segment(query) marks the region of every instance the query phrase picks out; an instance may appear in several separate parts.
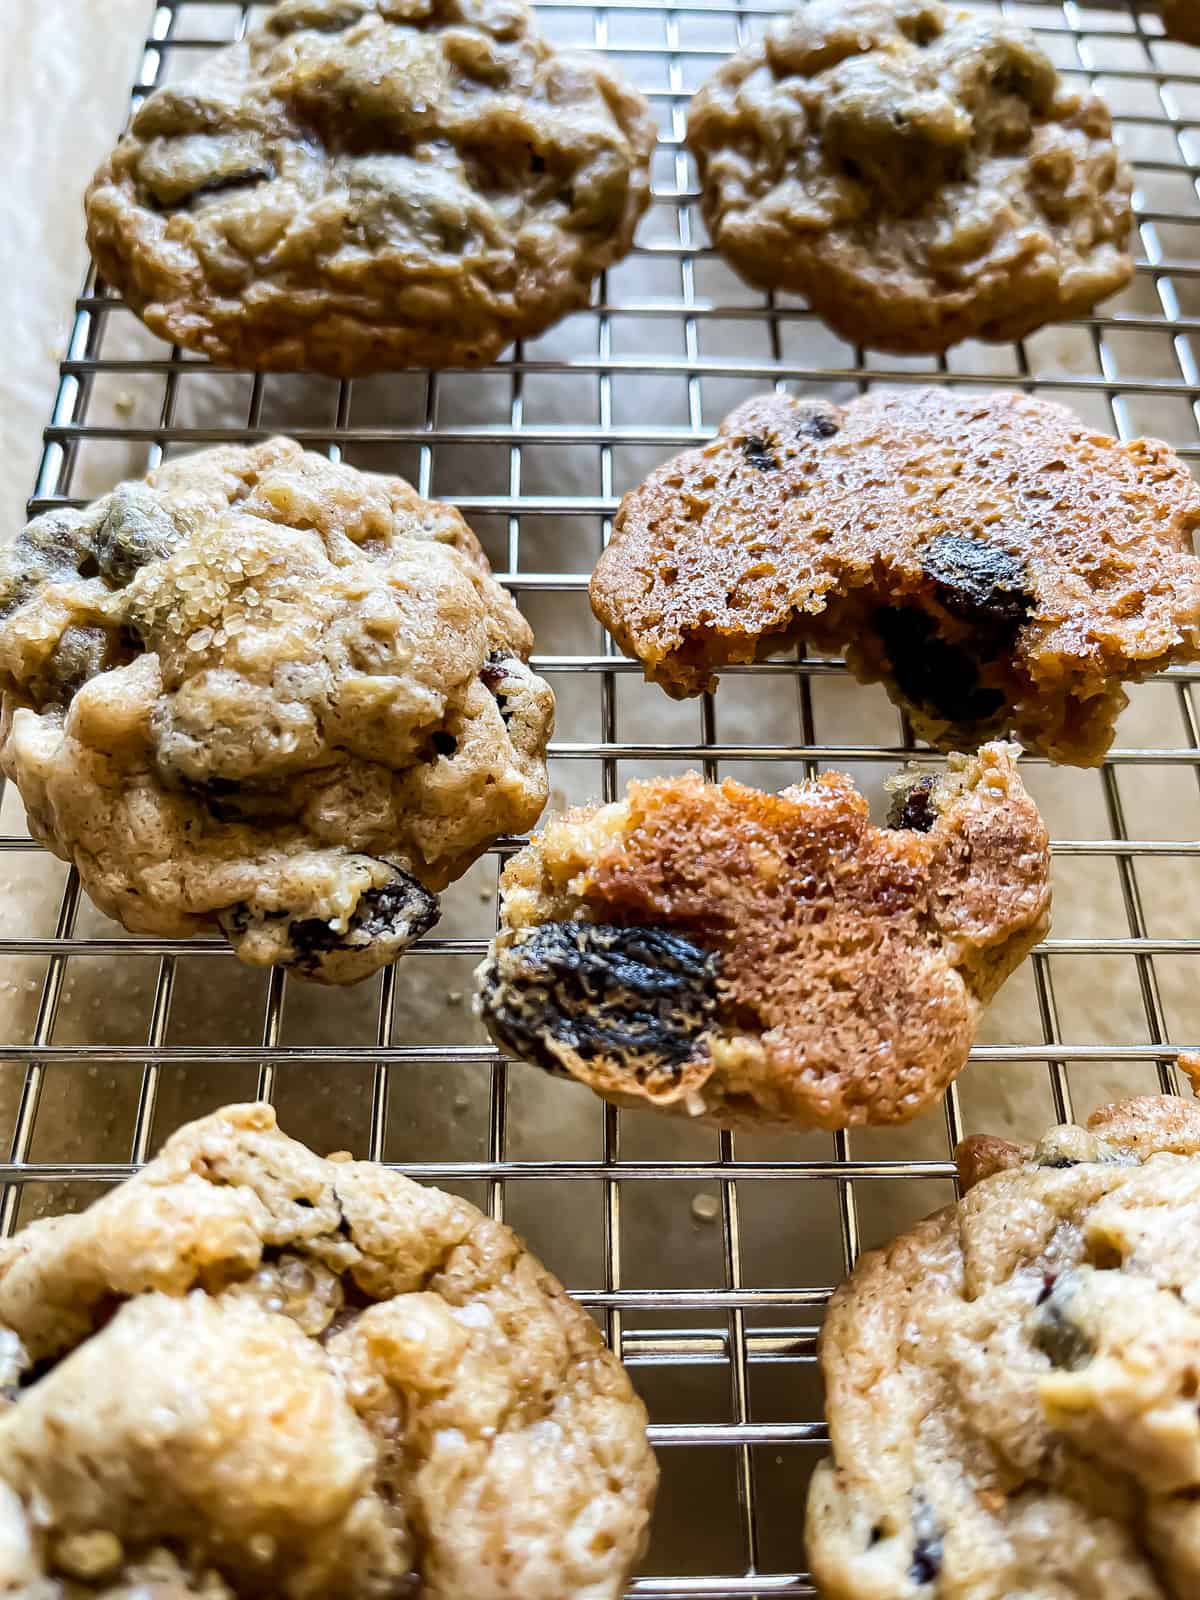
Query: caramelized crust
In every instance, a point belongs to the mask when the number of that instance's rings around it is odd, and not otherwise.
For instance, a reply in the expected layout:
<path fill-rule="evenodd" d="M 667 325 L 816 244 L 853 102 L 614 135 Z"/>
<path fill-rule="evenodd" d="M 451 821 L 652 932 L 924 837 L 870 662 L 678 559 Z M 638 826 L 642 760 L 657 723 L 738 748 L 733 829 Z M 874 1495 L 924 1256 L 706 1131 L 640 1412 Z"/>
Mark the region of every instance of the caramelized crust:
<path fill-rule="evenodd" d="M 983 1179 L 1018 1166 L 1032 1157 L 1032 1147 L 987 1135 L 975 1135 L 963 1140 L 956 1146 L 955 1159 L 961 1191 L 965 1194 Z"/>
<path fill-rule="evenodd" d="M 728 416 L 713 443 L 671 460 L 626 496 L 591 583 L 592 609 L 619 642 L 674 697 L 712 688 L 720 666 L 750 661 L 795 638 L 822 652 L 843 652 L 860 681 L 882 681 L 921 736 L 943 748 L 965 748 L 1010 729 L 1028 746 L 1059 760 L 1094 765 L 1111 743 L 1115 718 L 1127 700 L 1121 685 L 1200 654 L 1200 568 L 1191 539 L 1200 518 L 1200 492 L 1185 464 L 1157 440 L 1121 442 L 1089 429 L 1060 407 L 1019 396 L 974 396 L 913 390 L 865 395 L 844 408 L 775 394 L 750 401 Z"/>
<path fill-rule="evenodd" d="M 1048 842 L 1043 823 L 1018 778 L 1013 747 L 989 746 L 977 758 L 952 758 L 950 773 L 928 789 L 927 830 L 876 827 L 850 778 L 836 772 L 772 796 L 729 780 L 714 786 L 696 776 L 633 783 L 619 804 L 576 810 L 553 822 L 510 863 L 503 877 L 503 926 L 483 974 L 482 1016 L 502 1045 L 624 1103 L 647 1103 L 721 1122 L 777 1122 L 833 1128 L 909 1120 L 940 1094 L 966 1061 L 980 1009 L 1049 925 Z M 671 989 L 653 989 L 643 972 L 665 958 L 619 933 L 633 929 L 673 936 L 687 953 L 715 956 L 715 1017 L 704 1006 L 709 969 L 669 948 Z M 554 982 L 546 975 L 550 928 L 576 929 L 575 944 L 565 955 L 561 936 L 554 949 Z M 690 1050 L 681 1049 L 679 1015 L 701 1019 L 688 1024 Z M 567 958 L 591 963 L 578 984 Z"/>

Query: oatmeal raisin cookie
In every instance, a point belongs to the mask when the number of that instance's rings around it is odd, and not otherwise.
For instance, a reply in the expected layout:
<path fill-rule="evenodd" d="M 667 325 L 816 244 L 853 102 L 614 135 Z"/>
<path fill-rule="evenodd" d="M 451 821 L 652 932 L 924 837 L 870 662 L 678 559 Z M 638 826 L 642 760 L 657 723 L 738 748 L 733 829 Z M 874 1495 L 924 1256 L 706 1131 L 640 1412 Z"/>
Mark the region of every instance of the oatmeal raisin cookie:
<path fill-rule="evenodd" d="M 149 1166 L 81 1214 L 35 1222 L 0 1248 L 0 1592 L 27 1600 L 129 1600 L 136 1596 L 233 1600 L 617 1600 L 644 1544 L 657 1478 L 642 1405 L 593 1324 L 513 1234 L 461 1200 L 368 1162 L 318 1157 L 277 1130 L 269 1105 L 232 1106 L 178 1131 Z"/>
<path fill-rule="evenodd" d="M 1200 656 L 1200 566 L 1192 547 L 1200 519 L 1200 491 L 1186 465 L 1158 440 L 1117 441 L 1086 426 L 1057 405 L 1025 397 L 907 389 L 870 393 L 844 406 L 774 394 L 747 402 L 725 419 L 714 442 L 670 460 L 626 496 L 591 583 L 592 608 L 622 646 L 669 693 L 682 697 L 712 687 L 719 667 L 753 659 L 798 638 L 822 654 L 842 652 L 861 682 L 881 681 L 921 737 L 944 749 L 964 749 L 1006 732 L 1056 761 L 1096 765 L 1112 741 L 1115 719 L 1128 700 L 1121 685 Z"/>
<path fill-rule="evenodd" d="M 158 89 L 138 108 L 129 131 L 97 173 L 86 199 L 89 244 L 101 272 L 158 336 L 234 365 L 271 369 L 311 368 L 339 376 L 407 366 L 478 365 L 587 302 L 595 275 L 626 254 L 647 200 L 655 127 L 646 100 L 596 59 L 557 51 L 539 36 L 524 0 L 281 0 L 243 40 L 218 53 L 189 80 Z"/>
<path fill-rule="evenodd" d="M 652 1106 L 726 1125 L 770 1123 L 829 1128 L 908 1121 L 936 1099 L 965 1064 L 981 1009 L 1049 926 L 1049 848 L 1044 826 L 1017 773 L 1015 747 L 992 745 L 937 776 L 910 771 L 897 781 L 889 827 L 875 827 L 850 778 L 834 772 L 771 796 L 734 782 L 706 783 L 697 775 L 632 783 L 620 803 L 575 809 L 552 821 L 508 864 L 502 879 L 502 926 L 479 973 L 481 1018 L 501 1048 L 622 1104 Z"/>
<path fill-rule="evenodd" d="M 1132 176 L 1113 145 L 1110 110 L 1098 96 L 1068 88 L 1031 33 L 996 17 L 983 17 L 928 0 L 809 0 L 787 21 L 722 64 L 694 98 L 687 139 L 700 167 L 704 213 L 715 245 L 752 283 L 802 294 L 850 342 L 903 352 L 937 352 L 964 338 L 1016 340 L 1047 322 L 1081 314 L 1129 282 Z"/>
<path fill-rule="evenodd" d="M 1200 1208 L 1200 1107 L 1171 1097 L 1144 1097 L 1101 1109 L 1083 1127 L 1054 1128 L 1034 1149 L 983 1139 L 959 1154 L 974 1183 L 965 1199 L 864 1258 L 830 1304 L 820 1343 L 833 1457 L 816 1468 L 808 1502 L 807 1549 L 814 1577 L 827 1600 L 1091 1600 L 1102 1593 L 1130 1600 L 1191 1600 L 1200 1590 L 1200 1255 L 1195 1220 Z"/>
<path fill-rule="evenodd" d="M 359 980 L 393 959 L 437 918 L 436 895 L 500 835 L 536 821 L 547 795 L 545 749 L 553 721 L 553 694 L 527 665 L 532 635 L 456 510 L 421 498 L 402 480 L 359 473 L 279 438 L 252 448 L 223 447 L 170 462 L 85 508 L 40 515 L 0 557 L 0 765 L 22 793 L 33 835 L 75 866 L 97 906 L 133 932 L 182 937 L 219 925 L 246 962 L 287 964 L 297 975 L 335 984 Z"/>

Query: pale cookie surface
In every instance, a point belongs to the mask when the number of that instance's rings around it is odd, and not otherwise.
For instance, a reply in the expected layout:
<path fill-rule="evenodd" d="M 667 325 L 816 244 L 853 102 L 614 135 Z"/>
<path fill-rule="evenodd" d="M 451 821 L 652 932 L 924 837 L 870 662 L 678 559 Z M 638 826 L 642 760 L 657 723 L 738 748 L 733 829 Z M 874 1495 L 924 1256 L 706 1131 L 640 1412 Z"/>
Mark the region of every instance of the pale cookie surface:
<path fill-rule="evenodd" d="M 1027 747 L 1059 761 L 1088 765 L 1101 761 L 1126 698 L 1122 684 L 1200 655 L 1200 564 L 1193 551 L 1200 492 L 1186 465 L 1158 440 L 1119 441 L 1092 430 L 1058 406 L 1016 395 L 977 396 L 908 389 L 868 394 L 844 407 L 777 394 L 749 401 L 725 419 L 714 442 L 670 460 L 625 497 L 591 583 L 592 609 L 649 676 L 676 697 L 713 687 L 715 671 L 803 638 L 819 653 L 842 653 L 861 682 L 881 681 L 923 738 L 943 749 L 964 749 L 1010 730 Z"/>
<path fill-rule="evenodd" d="M 368 1162 L 320 1158 L 279 1131 L 269 1105 L 232 1106 L 178 1131 L 148 1168 L 78 1215 L 35 1222 L 0 1248 L 0 1593 L 28 1600 L 205 1596 L 212 1600 L 617 1600 L 645 1541 L 657 1480 L 643 1406 L 592 1322 L 512 1233 L 465 1202 Z"/>
<path fill-rule="evenodd" d="M 981 1008 L 1049 926 L 1049 851 L 1045 828 L 1017 773 L 1013 746 L 992 745 L 973 758 L 954 758 L 941 778 L 909 772 L 898 780 L 890 826 L 875 827 L 850 779 L 834 772 L 772 796 L 736 783 L 706 784 L 697 775 L 633 783 L 621 803 L 573 810 L 548 824 L 502 875 L 502 927 L 481 970 L 481 1016 L 501 1048 L 623 1104 L 646 1105 L 727 1125 L 769 1123 L 830 1128 L 907 1121 L 938 1097 L 965 1064 Z"/>
<path fill-rule="evenodd" d="M 134 932 L 180 937 L 220 926 L 245 961 L 282 964 L 321 982 L 355 982 L 393 959 L 438 917 L 435 896 L 500 835 L 532 825 L 546 801 L 545 746 L 553 724 L 553 694 L 526 664 L 533 638 L 457 510 L 419 497 L 403 480 L 364 474 L 279 439 L 251 448 L 225 447 L 173 461 L 81 510 L 52 511 L 35 520 L 0 557 L 0 765 L 21 791 L 33 835 L 79 868 L 84 888 L 103 911 Z"/>
<path fill-rule="evenodd" d="M 1046 322 L 1081 314 L 1128 282 L 1131 175 L 1112 144 L 1110 112 L 1099 97 L 1069 90 L 1031 34 L 1013 25 L 921 0 L 810 0 L 791 19 L 721 65 L 696 95 L 689 114 L 688 141 L 700 168 L 705 219 L 716 245 L 747 278 L 764 287 L 800 292 L 850 342 L 905 352 L 939 352 L 963 338 L 1018 339 Z"/>
<path fill-rule="evenodd" d="M 138 108 L 128 132 L 94 178 L 86 200 L 89 243 L 101 271 L 160 337 L 202 351 L 215 361 L 269 369 L 312 368 L 340 376 L 405 366 L 474 365 L 491 360 L 512 340 L 532 336 L 588 299 L 594 276 L 625 254 L 649 197 L 649 160 L 656 132 L 646 100 L 595 59 L 558 52 L 539 36 L 524 0 L 281 0 L 243 40 L 216 54 L 192 79 L 157 90 Z"/>
<path fill-rule="evenodd" d="M 1200 1590 L 1200 1244 L 1200 1106 L 1170 1097 L 1144 1097 L 1101 1109 L 1083 1127 L 1054 1128 L 1034 1150 L 974 1139 L 960 1155 L 974 1185 L 964 1199 L 861 1261 L 831 1302 L 820 1344 L 833 1458 L 818 1465 L 809 1494 L 807 1536 L 809 1562 L 824 1600 L 1095 1600 L 1192 1600 Z"/>

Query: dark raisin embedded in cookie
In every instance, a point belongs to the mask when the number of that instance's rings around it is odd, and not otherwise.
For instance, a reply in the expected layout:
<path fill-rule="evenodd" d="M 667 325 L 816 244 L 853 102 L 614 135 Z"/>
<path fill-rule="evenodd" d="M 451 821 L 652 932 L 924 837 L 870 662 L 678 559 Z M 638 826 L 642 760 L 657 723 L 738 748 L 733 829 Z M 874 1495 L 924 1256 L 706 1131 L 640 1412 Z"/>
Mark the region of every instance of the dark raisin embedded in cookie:
<path fill-rule="evenodd" d="M 457 511 L 419 497 L 404 480 L 368 475 L 276 439 L 250 449 L 226 447 L 166 463 L 142 483 L 122 485 L 90 507 L 39 517 L 0 556 L 0 765 L 22 793 L 33 835 L 78 866 L 85 889 L 103 910 L 133 931 L 178 937 L 222 927 L 241 959 L 326 983 L 356 982 L 394 959 L 436 920 L 436 896 L 498 838 L 534 823 L 546 798 L 545 748 L 553 725 L 553 694 L 526 663 L 533 637 Z"/>
<path fill-rule="evenodd" d="M 1096 1355 L 1095 1347 L 1087 1332 L 1079 1326 L 1071 1311 L 1078 1286 L 1072 1273 L 1057 1274 L 1038 1296 L 1032 1322 L 1031 1343 L 1057 1367 L 1073 1371 L 1086 1365 Z"/>
<path fill-rule="evenodd" d="M 699 166 L 704 216 L 717 249 L 753 284 L 801 294 L 848 342 L 904 352 L 939 352 L 963 338 L 1016 339 L 1051 321 L 1079 315 L 1130 280 L 1131 175 L 1113 143 L 1111 116 L 1102 99 L 1064 82 L 1033 34 L 1008 22 L 921 0 L 807 0 L 793 15 L 720 65 L 692 99 L 687 138 Z"/>
<path fill-rule="evenodd" d="M 889 784 L 892 796 L 888 819 L 888 827 L 927 833 L 936 822 L 935 795 L 937 780 L 933 774 L 911 775 Z"/>
<path fill-rule="evenodd" d="M 1023 561 L 1006 550 L 986 540 L 949 534 L 936 536 L 920 553 L 923 574 L 933 582 L 935 598 L 955 617 L 985 632 L 1012 634 L 1028 617 L 1034 604 Z"/>
<path fill-rule="evenodd" d="M 611 1060 L 636 1083 L 672 1083 L 678 1080 L 684 1065 L 704 1055 L 706 1033 L 716 1009 L 717 957 L 668 929 L 645 926 L 619 927 L 569 920 L 545 924 L 495 951 L 481 970 L 481 1012 L 491 1033 L 504 1048 L 553 1072 L 569 1077 L 568 1060 Z"/>
<path fill-rule="evenodd" d="M 85 199 L 90 246 L 104 276 L 158 335 L 229 364 L 269 369 L 314 369 L 341 376 L 406 366 L 479 365 L 588 301 L 595 276 L 626 254 L 650 196 L 649 166 L 656 126 L 646 99 L 597 58 L 561 53 L 539 35 L 524 0 L 376 0 L 283 2 L 233 45 L 212 55 L 188 81 L 166 85 L 144 100 L 119 144 L 97 173 Z"/>
<path fill-rule="evenodd" d="M 983 664 L 970 648 L 948 642 L 938 634 L 936 619 L 916 607 L 882 607 L 872 619 L 891 680 L 908 707 L 924 719 L 954 729 L 950 742 L 970 745 L 985 733 L 1004 731 L 997 719 L 1006 707 L 1001 689 L 982 686 Z"/>
<path fill-rule="evenodd" d="M 830 1302 L 818 1346 L 833 1457 L 818 1464 L 810 1483 L 804 1544 L 822 1600 L 914 1600 L 917 1596 L 1012 1600 L 1017 1596 L 1094 1600 L 1099 1593 L 1148 1600 L 1192 1600 L 1200 1591 L 1200 1333 L 1193 1220 L 1200 1197 L 1200 1106 L 1192 1099 L 1149 1095 L 1097 1110 L 1084 1127 L 1056 1127 L 1033 1149 L 979 1136 L 959 1150 L 960 1165 L 971 1171 L 971 1192 L 880 1249 L 865 1253 Z M 1045 1159 L 1069 1151 L 1070 1162 Z"/>
<path fill-rule="evenodd" d="M 763 471 L 777 470 L 779 464 L 776 458 L 767 447 L 763 439 L 756 435 L 751 435 L 745 440 L 743 448 L 747 461 L 753 466 Z"/>
<path fill-rule="evenodd" d="M 327 1161 L 283 1134 L 268 1104 L 230 1106 L 174 1132 L 147 1168 L 79 1214 L 33 1223 L 0 1245 L 0 1378 L 22 1362 L 26 1379 L 0 1385 L 0 1499 L 5 1591 L 17 1600 L 420 1600 L 620 1600 L 646 1542 L 658 1478 L 642 1404 L 593 1322 L 511 1231 L 458 1198 L 347 1154 Z"/>
<path fill-rule="evenodd" d="M 1200 519 L 1200 491 L 1185 464 L 1157 440 L 1119 441 L 1097 433 L 1059 407 L 1029 398 L 915 389 L 867 394 L 840 408 L 776 393 L 744 404 L 723 421 L 716 439 L 665 464 L 625 497 L 589 587 L 593 610 L 624 650 L 640 660 L 647 676 L 678 698 L 714 688 L 719 670 L 796 640 L 826 655 L 842 652 L 860 681 L 881 681 L 922 738 L 942 749 L 965 749 L 1008 732 L 1050 759 L 1088 765 L 1101 761 L 1126 698 L 1123 684 L 1200 656 L 1200 566 L 1192 547 Z"/>
<path fill-rule="evenodd" d="M 251 900 L 218 912 L 217 921 L 237 953 L 262 965 L 267 958 L 305 978 L 336 984 L 356 982 L 390 963 L 437 923 L 440 915 L 439 900 L 410 875 L 388 862 L 362 861 L 365 884 L 352 912 L 339 925 L 329 917 L 297 916 Z"/>
<path fill-rule="evenodd" d="M 942 1534 L 931 1506 L 922 1496 L 917 1496 L 912 1521 L 914 1540 L 912 1561 L 908 1572 L 912 1582 L 922 1587 L 935 1583 L 941 1571 L 944 1557 L 944 1548 Z"/>
<path fill-rule="evenodd" d="M 506 867 L 501 883 L 501 926 L 479 974 L 479 1015 L 501 1048 L 622 1104 L 648 1105 L 724 1125 L 767 1123 L 831 1128 L 908 1120 L 934 1101 L 965 1063 L 979 1012 L 1049 923 L 1049 855 L 1044 827 L 1018 776 L 1012 746 L 988 746 L 975 758 L 951 758 L 949 771 L 934 778 L 903 777 L 898 826 L 876 828 L 851 780 L 836 772 L 772 796 L 733 782 L 709 785 L 696 776 L 631 783 L 624 801 L 576 809 L 549 823 Z"/>

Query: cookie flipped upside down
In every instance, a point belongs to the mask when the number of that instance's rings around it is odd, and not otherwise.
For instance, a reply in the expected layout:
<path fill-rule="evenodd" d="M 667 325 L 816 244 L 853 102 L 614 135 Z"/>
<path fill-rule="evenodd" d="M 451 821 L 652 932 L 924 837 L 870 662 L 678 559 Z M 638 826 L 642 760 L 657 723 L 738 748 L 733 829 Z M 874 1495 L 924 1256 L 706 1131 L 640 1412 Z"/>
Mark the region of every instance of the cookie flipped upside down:
<path fill-rule="evenodd" d="M 817 1465 L 809 1494 L 806 1542 L 812 1572 L 825 1600 L 1096 1600 L 1193 1600 L 1200 1591 L 1200 1246 L 1200 1106 L 1178 1098 L 1154 1095 L 1103 1107 L 1083 1127 L 1055 1127 L 1033 1148 L 974 1138 L 959 1148 L 966 1197 L 860 1261 L 829 1306 L 819 1346 L 833 1458 Z"/>
<path fill-rule="evenodd" d="M 944 750 L 963 750 L 1010 732 L 1027 748 L 1057 761 L 1093 766 L 1102 760 L 1127 697 L 1122 685 L 1200 656 L 1200 565 L 1192 546 L 1200 518 L 1200 491 L 1186 464 L 1156 440 L 1119 441 L 1090 429 L 1058 405 L 1014 395 L 963 395 L 934 388 L 868 393 L 845 406 L 775 394 L 748 401 L 726 418 L 712 443 L 667 461 L 621 501 L 613 538 L 596 565 L 590 588 L 593 611 L 650 678 L 678 698 L 713 688 L 716 671 L 804 639 L 817 653 L 841 653 L 860 682 L 881 682 L 921 737 Z"/>
<path fill-rule="evenodd" d="M 1049 926 L 1049 846 L 1044 826 L 1017 773 L 1015 747 L 991 744 L 937 778 L 910 772 L 897 782 L 891 827 L 875 827 L 849 777 L 834 772 L 772 796 L 731 781 L 708 785 L 698 775 L 631 783 L 623 802 L 575 809 L 552 821 L 508 865 L 502 878 L 502 926 L 479 973 L 481 1017 L 500 1047 L 553 1073 L 576 1079 L 617 1104 L 651 1106 L 725 1125 L 769 1123 L 828 1128 L 907 1121 L 939 1097 L 966 1062 L 981 1009 Z"/>
<path fill-rule="evenodd" d="M 0 555 L 0 765 L 22 794 L 33 836 L 77 866 L 84 888 L 100 908 L 133 932 L 182 937 L 219 927 L 248 964 L 278 964 L 323 983 L 355 982 L 389 962 L 438 919 L 437 895 L 501 834 L 531 826 L 546 802 L 545 746 L 553 724 L 553 693 L 526 665 L 533 637 L 457 510 L 419 497 L 404 480 L 364 474 L 279 438 L 252 448 L 223 447 L 168 463 L 83 509 L 46 512 Z"/>
<path fill-rule="evenodd" d="M 36 1600 L 470 1600 L 618 1600 L 645 1542 L 658 1479 L 642 1404 L 591 1320 L 512 1233 L 460 1199 L 348 1155 L 323 1159 L 278 1131 L 270 1105 L 233 1106 L 177 1131 L 147 1168 L 81 1214 L 35 1221 L 0 1248 L 0 1593 Z"/>

